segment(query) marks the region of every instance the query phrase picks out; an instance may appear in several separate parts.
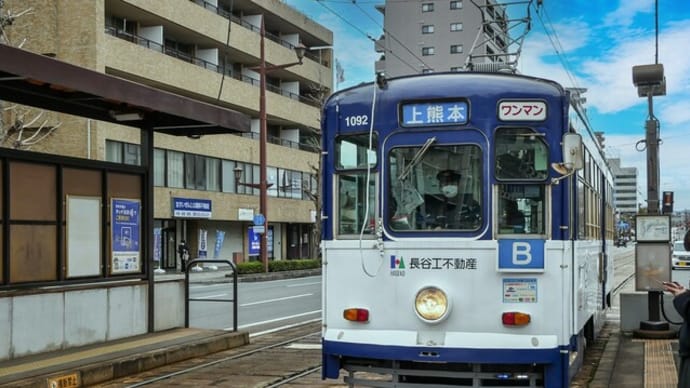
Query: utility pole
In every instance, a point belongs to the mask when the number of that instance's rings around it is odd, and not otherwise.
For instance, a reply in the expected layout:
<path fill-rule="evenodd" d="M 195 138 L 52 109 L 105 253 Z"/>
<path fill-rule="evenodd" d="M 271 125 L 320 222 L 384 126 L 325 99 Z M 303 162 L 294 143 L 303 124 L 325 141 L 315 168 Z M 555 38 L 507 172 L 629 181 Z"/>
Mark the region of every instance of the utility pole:
<path fill-rule="evenodd" d="M 670 222 L 660 221 L 656 220 L 663 223 L 659 226 L 668 227 L 668 237 L 661 234 L 651 238 L 645 237 L 638 241 L 636 248 L 636 287 L 638 291 L 648 290 L 648 308 L 649 320 L 640 322 L 640 329 L 635 332 L 635 336 L 643 338 L 672 338 L 676 333 L 670 329 L 668 322 L 660 320 L 660 305 L 663 294 L 657 286 L 648 284 L 653 280 L 648 275 L 645 279 L 639 275 L 649 272 L 649 268 L 661 269 L 660 272 L 666 274 L 661 280 L 670 280 Z M 640 225 L 640 217 L 652 218 L 660 214 L 659 185 L 659 123 L 653 113 L 653 96 L 662 96 L 666 94 L 666 86 L 663 65 L 658 63 L 651 65 L 641 65 L 633 67 L 633 83 L 638 89 L 638 96 L 648 98 L 648 115 L 645 125 L 645 141 L 647 152 L 647 215 L 639 215 L 636 225 Z M 639 231 L 635 237 L 640 237 Z"/>

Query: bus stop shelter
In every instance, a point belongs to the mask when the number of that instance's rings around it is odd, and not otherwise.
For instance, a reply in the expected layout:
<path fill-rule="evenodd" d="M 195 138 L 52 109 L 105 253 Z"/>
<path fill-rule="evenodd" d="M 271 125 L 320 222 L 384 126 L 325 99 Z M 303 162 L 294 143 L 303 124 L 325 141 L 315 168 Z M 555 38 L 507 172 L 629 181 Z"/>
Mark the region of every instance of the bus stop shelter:
<path fill-rule="evenodd" d="M 148 331 L 153 332 L 154 291 L 153 268 L 153 168 L 154 132 L 193 138 L 203 135 L 249 132 L 251 120 L 246 115 L 230 109 L 185 97 L 70 64 L 47 56 L 0 44 L 0 100 L 73 115 L 85 118 L 140 128 L 141 166 L 144 170 L 145 181 L 142 192 L 141 252 L 143 276 L 148 282 Z M 95 162 L 84 158 L 84 166 Z"/>

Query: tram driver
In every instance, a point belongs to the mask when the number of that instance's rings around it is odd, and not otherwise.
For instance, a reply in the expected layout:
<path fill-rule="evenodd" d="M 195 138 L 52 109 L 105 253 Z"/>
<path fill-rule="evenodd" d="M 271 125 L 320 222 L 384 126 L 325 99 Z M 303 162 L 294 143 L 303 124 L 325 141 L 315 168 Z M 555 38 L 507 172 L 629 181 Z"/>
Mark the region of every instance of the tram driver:
<path fill-rule="evenodd" d="M 479 203 L 475 200 L 471 194 L 459 194 L 459 188 L 462 175 L 456 171 L 452 170 L 442 170 L 436 176 L 442 196 L 426 201 L 427 217 L 427 225 L 432 225 L 436 229 L 475 229 L 479 227 L 481 223 L 481 211 Z"/>

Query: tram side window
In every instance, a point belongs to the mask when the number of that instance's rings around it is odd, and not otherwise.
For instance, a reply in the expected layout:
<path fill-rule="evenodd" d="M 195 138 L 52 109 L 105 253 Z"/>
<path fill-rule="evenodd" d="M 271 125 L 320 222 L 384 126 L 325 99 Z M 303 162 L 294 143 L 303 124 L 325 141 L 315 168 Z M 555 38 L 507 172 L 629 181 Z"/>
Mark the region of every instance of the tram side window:
<path fill-rule="evenodd" d="M 357 172 L 359 173 L 338 174 L 338 205 L 337 222 L 338 234 L 374 234 L 376 200 L 376 174 L 370 174 L 369 185 L 365 184 L 367 176 L 366 172 Z"/>
<path fill-rule="evenodd" d="M 385 217 L 388 221 L 391 229 L 397 231 L 428 230 L 432 232 L 453 230 L 462 231 L 476 231 L 482 226 L 482 168 L 481 149 L 475 145 L 439 145 L 431 147 L 420 146 L 394 148 L 388 156 L 389 160 L 390 177 L 387 190 L 387 212 Z"/>
<path fill-rule="evenodd" d="M 538 134 L 527 128 L 499 128 L 496 132 L 495 137 L 496 143 L 495 147 L 496 163 L 496 178 L 500 180 L 545 180 L 548 175 L 548 148 L 542 137 Z"/>
<path fill-rule="evenodd" d="M 545 192 L 545 186 L 537 184 L 503 184 L 498 186 L 499 194 L 498 212 L 499 228 L 499 233 L 504 234 L 545 234 L 546 213 Z"/>
<path fill-rule="evenodd" d="M 375 134 L 366 133 L 339 137 L 336 141 L 336 166 L 338 170 L 347 169 L 363 169 L 367 168 L 367 162 L 370 167 L 375 166 L 377 162 L 376 157 L 375 146 L 378 142 Z M 372 149 L 369 149 L 369 144 L 372 144 Z"/>

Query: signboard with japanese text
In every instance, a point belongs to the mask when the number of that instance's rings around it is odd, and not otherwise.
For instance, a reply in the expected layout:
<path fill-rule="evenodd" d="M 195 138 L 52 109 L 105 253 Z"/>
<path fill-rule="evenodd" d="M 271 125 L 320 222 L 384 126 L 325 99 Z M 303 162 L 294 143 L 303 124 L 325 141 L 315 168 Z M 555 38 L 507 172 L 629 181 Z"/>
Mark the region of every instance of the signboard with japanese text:
<path fill-rule="evenodd" d="M 252 221 L 254 216 L 254 209 L 248 208 L 239 208 L 238 211 L 238 220 L 243 221 Z"/>
<path fill-rule="evenodd" d="M 174 197 L 172 200 L 172 207 L 173 217 L 182 218 L 211 218 L 212 214 L 212 201 L 207 199 L 202 199 L 184 198 Z"/>
<path fill-rule="evenodd" d="M 447 125 L 466 124 L 468 121 L 468 105 L 466 101 L 443 101 L 441 102 L 424 102 L 404 104 L 401 107 L 401 125 L 406 127 Z"/>
<path fill-rule="evenodd" d="M 408 273 L 423 271 L 474 271 L 478 270 L 478 259 L 475 257 L 436 257 L 414 256 L 404 257 L 400 255 L 390 255 L 390 276 L 403 277 Z"/>
<path fill-rule="evenodd" d="M 537 303 L 537 278 L 507 278 L 503 280 L 503 303 Z"/>
<path fill-rule="evenodd" d="M 141 268 L 140 238 L 141 222 L 141 204 L 139 199 L 127 199 L 113 198 L 111 201 L 111 268 L 111 273 L 115 274 L 120 273 L 140 272 Z"/>
<path fill-rule="evenodd" d="M 259 255 L 260 251 L 260 241 L 261 235 L 263 232 L 262 230 L 260 234 L 256 229 L 263 228 L 263 225 L 259 226 L 252 226 L 248 228 L 248 238 L 249 256 L 254 256 Z M 267 256 L 272 256 L 273 248 L 273 227 L 269 227 L 267 237 L 267 246 L 269 255 Z"/>
<path fill-rule="evenodd" d="M 508 100 L 504 100 L 499 103 L 498 110 L 498 118 L 503 121 L 542 121 L 546 120 L 547 114 L 547 110 L 546 103 L 542 101 Z"/>

